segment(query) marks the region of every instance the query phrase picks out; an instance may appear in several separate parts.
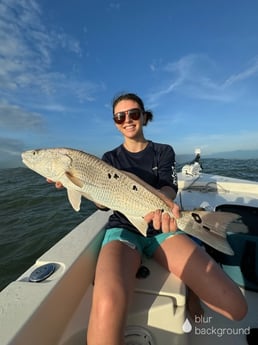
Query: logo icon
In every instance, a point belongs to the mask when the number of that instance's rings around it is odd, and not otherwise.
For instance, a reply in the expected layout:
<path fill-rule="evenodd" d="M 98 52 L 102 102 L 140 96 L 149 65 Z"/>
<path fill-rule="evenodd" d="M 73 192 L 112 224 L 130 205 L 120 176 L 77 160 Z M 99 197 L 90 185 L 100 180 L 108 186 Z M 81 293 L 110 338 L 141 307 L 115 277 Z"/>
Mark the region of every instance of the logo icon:
<path fill-rule="evenodd" d="M 182 328 L 185 334 L 186 333 L 190 333 L 192 330 L 192 326 L 189 320 L 187 319 L 189 318 L 186 318 L 184 323 L 183 324 Z"/>

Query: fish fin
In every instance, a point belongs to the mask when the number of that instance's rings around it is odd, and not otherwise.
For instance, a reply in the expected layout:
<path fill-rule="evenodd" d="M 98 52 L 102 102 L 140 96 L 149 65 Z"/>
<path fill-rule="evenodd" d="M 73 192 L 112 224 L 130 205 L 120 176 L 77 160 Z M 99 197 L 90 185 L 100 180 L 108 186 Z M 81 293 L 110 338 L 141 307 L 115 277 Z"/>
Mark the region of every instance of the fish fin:
<path fill-rule="evenodd" d="M 68 199 L 74 210 L 78 212 L 80 210 L 81 198 L 82 195 L 81 192 L 69 189 L 67 189 Z"/>
<path fill-rule="evenodd" d="M 226 236 L 226 232 L 236 232 L 236 233 L 240 232 L 244 233 L 248 232 L 248 228 L 242 223 L 241 222 L 241 217 L 239 214 L 228 212 L 207 212 L 203 218 L 203 223 L 208 226 L 211 225 L 212 229 L 213 232 L 222 235 Z"/>
<path fill-rule="evenodd" d="M 69 180 L 71 182 L 78 187 L 82 188 L 84 186 L 84 182 L 80 179 L 71 173 L 70 172 L 66 172 L 65 174 L 66 176 Z"/>
<path fill-rule="evenodd" d="M 223 213 L 224 215 L 228 214 L 232 216 L 232 218 L 230 222 L 226 225 L 226 232 L 243 233 L 248 233 L 249 231 L 248 226 L 245 224 L 244 223 L 242 218 L 239 214 L 235 214 L 230 212 L 215 212 L 219 214 Z"/>
<path fill-rule="evenodd" d="M 180 229 L 185 232 L 201 240 L 207 244 L 220 251 L 226 254 L 231 255 L 235 255 L 232 249 L 227 241 L 226 234 L 227 231 L 233 231 L 232 223 L 237 220 L 240 216 L 236 214 L 224 212 L 216 212 L 196 211 L 184 212 L 183 210 L 182 215 L 186 217 L 190 215 L 189 219 L 184 222 L 184 226 Z M 246 232 L 245 227 L 240 227 L 236 226 L 235 232 L 241 231 L 242 232 Z"/>
<path fill-rule="evenodd" d="M 144 219 L 144 218 L 139 217 L 127 216 L 126 216 L 131 223 L 145 236 L 147 235 L 148 224 Z"/>
<path fill-rule="evenodd" d="M 201 239 L 202 241 L 215 249 L 225 254 L 232 256 L 234 255 L 234 252 L 231 247 L 226 238 L 225 236 L 225 238 L 215 234 L 204 233 Z"/>

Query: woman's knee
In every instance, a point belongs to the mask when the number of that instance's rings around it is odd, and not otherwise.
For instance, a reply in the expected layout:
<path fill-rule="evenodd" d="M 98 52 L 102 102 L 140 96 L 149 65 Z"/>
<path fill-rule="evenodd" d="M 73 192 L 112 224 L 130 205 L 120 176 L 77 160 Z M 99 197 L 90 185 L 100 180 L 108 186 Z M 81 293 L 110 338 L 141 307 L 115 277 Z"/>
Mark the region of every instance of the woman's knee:
<path fill-rule="evenodd" d="M 128 294 L 125 290 L 121 288 L 117 288 L 113 289 L 106 286 L 103 290 L 102 293 L 94 297 L 93 302 L 92 311 L 100 318 L 104 318 L 104 319 L 108 318 L 112 315 L 122 315 L 125 311 L 127 308 L 129 301 Z"/>
<path fill-rule="evenodd" d="M 231 317 L 230 318 L 235 321 L 239 321 L 243 319 L 246 315 L 248 311 L 248 305 L 246 300 L 240 291 L 240 293 L 241 295 L 237 298 L 235 300 L 233 304 L 232 302 L 232 310 L 230 314 Z"/>

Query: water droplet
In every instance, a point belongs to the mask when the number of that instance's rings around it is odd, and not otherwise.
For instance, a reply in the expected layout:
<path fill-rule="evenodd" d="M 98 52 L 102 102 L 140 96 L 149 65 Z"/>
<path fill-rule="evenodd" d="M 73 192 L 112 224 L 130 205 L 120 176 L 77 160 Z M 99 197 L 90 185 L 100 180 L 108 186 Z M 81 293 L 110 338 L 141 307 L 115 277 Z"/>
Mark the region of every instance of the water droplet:
<path fill-rule="evenodd" d="M 184 323 L 182 327 L 183 331 L 186 333 L 190 333 L 192 329 L 192 326 L 189 320 L 187 319 L 189 318 L 186 318 Z"/>

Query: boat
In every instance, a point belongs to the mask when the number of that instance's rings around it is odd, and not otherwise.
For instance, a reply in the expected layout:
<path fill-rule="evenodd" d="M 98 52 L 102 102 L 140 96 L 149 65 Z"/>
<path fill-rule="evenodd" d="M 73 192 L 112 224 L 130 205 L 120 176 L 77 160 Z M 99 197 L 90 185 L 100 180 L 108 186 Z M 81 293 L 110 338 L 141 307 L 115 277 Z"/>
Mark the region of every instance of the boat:
<path fill-rule="evenodd" d="M 235 253 L 234 257 L 222 254 L 207 246 L 206 250 L 215 258 L 227 273 L 240 287 L 248 302 L 248 313 L 242 321 L 231 321 L 205 308 L 205 316 L 192 320 L 187 313 L 186 304 L 186 288 L 182 281 L 150 259 L 144 258 L 137 280 L 133 299 L 128 316 L 125 334 L 125 345 L 193 345 L 216 344 L 237 345 L 250 344 L 257 344 L 251 336 L 258 326 L 258 275 L 257 271 L 258 263 L 258 182 L 203 173 L 200 160 L 200 152 L 197 151 L 194 161 L 184 166 L 178 174 L 179 189 L 176 201 L 182 210 L 191 210 L 197 208 L 218 212 L 222 211 L 239 213 L 240 217 L 240 225 L 247 227 L 248 233 L 228 233 L 227 238 Z M 86 334 L 94 282 L 94 273 L 99 250 L 105 231 L 105 225 L 111 211 L 105 212 L 98 210 L 36 260 L 34 264 L 18 278 L 0 292 L 0 345 L 85 345 Z"/>

